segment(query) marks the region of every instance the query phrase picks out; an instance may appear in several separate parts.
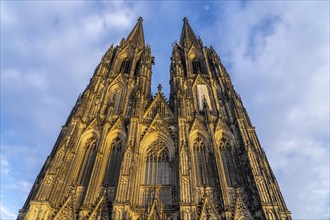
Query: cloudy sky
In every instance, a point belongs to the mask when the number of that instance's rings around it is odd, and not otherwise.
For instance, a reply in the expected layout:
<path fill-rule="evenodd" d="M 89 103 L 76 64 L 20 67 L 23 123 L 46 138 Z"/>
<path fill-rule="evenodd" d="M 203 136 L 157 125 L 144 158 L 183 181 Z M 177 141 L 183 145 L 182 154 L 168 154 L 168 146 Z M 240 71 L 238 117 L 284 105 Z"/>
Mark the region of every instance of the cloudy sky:
<path fill-rule="evenodd" d="M 294 219 L 329 219 L 330 206 L 329 199 L 329 1 L 294 1 L 214 2 L 164 1 L 155 3 L 150 1 L 130 2 L 92 1 L 1 1 L 1 199 L 1 219 L 14 219 L 22 206 L 36 177 L 53 146 L 58 134 L 77 98 L 87 85 L 103 54 L 112 43 L 118 44 L 122 37 L 126 37 L 136 23 L 138 17 L 142 15 L 146 41 L 150 44 L 157 63 L 153 69 L 152 89 L 155 93 L 158 82 L 163 84 L 165 94 L 169 94 L 169 68 L 172 42 L 180 38 L 183 17 L 187 16 L 195 33 L 201 37 L 205 45 L 211 45 L 216 49 L 232 78 L 236 90 L 241 96 L 250 116 L 276 176 L 288 207 Z"/>

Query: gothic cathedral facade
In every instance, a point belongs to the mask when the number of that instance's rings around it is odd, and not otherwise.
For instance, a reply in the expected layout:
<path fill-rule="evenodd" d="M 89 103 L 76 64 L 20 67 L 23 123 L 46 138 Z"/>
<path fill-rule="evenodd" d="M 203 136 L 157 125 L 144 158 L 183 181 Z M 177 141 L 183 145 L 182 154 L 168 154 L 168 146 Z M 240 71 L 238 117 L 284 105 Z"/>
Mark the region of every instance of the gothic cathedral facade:
<path fill-rule="evenodd" d="M 61 131 L 53 149 L 41 170 L 23 207 L 20 211 L 18 219 L 148 219 L 212 219 L 235 220 L 255 219 L 290 220 L 291 216 L 286 206 L 277 182 L 258 140 L 257 135 L 239 96 L 235 91 L 230 78 L 219 57 L 213 48 L 204 46 L 200 38 L 196 36 L 185 17 L 180 40 L 173 45 L 170 69 L 170 97 L 166 99 L 159 85 L 157 94 L 151 95 L 151 78 L 154 61 L 149 44 L 145 44 L 141 17 L 137 23 L 127 38 L 122 40 L 119 46 L 111 46 L 103 57 L 86 89 L 79 97 L 71 113 Z"/>

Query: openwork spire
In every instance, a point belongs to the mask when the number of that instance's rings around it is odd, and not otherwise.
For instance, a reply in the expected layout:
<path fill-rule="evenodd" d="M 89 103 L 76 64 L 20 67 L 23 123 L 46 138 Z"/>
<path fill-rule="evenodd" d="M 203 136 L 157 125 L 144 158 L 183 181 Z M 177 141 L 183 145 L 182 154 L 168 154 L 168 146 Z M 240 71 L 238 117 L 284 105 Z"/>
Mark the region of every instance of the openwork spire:
<path fill-rule="evenodd" d="M 143 47 L 145 45 L 144 36 L 142 21 L 144 20 L 140 16 L 137 23 L 129 35 L 127 39 L 127 41 L 128 41 L 135 45 L 139 47 Z"/>
<path fill-rule="evenodd" d="M 198 41 L 196 36 L 191 27 L 189 24 L 188 20 L 185 16 L 183 20 L 184 22 L 181 34 L 180 43 L 183 47 L 185 41 L 194 43 L 194 44 L 198 45 Z"/>

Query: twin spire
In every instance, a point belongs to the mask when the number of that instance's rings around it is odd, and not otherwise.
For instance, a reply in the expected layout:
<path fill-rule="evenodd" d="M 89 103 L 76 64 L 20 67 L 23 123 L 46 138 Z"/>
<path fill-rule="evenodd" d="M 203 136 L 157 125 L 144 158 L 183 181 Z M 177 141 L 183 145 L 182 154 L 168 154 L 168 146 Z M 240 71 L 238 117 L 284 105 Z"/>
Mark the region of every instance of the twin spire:
<path fill-rule="evenodd" d="M 142 22 L 143 21 L 142 17 L 139 17 L 138 21 L 133 29 L 127 38 L 127 42 L 128 41 L 139 47 L 143 47 L 145 44 L 143 27 Z M 188 22 L 188 18 L 184 17 L 183 22 L 184 22 L 181 34 L 180 41 L 180 43 L 183 47 L 185 41 L 189 41 L 192 42 L 197 45 L 198 43 L 197 37 L 196 36 Z"/>
<path fill-rule="evenodd" d="M 142 21 L 144 20 L 140 16 L 137 23 L 129 35 L 127 39 L 127 41 L 131 42 L 132 44 L 137 46 L 139 47 L 141 46 L 142 48 L 145 44 L 143 28 Z"/>
<path fill-rule="evenodd" d="M 188 21 L 187 17 L 184 17 L 183 22 L 184 22 L 181 34 L 180 41 L 180 45 L 184 46 L 185 45 L 184 42 L 192 42 L 196 45 L 198 45 L 198 41 L 196 36 L 188 22 Z"/>

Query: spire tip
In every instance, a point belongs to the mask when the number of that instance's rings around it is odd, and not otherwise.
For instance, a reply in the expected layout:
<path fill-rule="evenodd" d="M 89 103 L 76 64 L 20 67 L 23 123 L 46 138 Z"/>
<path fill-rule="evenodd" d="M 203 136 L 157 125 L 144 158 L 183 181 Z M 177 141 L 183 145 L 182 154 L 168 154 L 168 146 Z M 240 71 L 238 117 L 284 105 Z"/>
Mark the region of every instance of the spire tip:
<path fill-rule="evenodd" d="M 162 89 L 162 85 L 160 84 L 159 83 L 157 89 L 158 87 L 158 93 L 161 93 Z"/>

